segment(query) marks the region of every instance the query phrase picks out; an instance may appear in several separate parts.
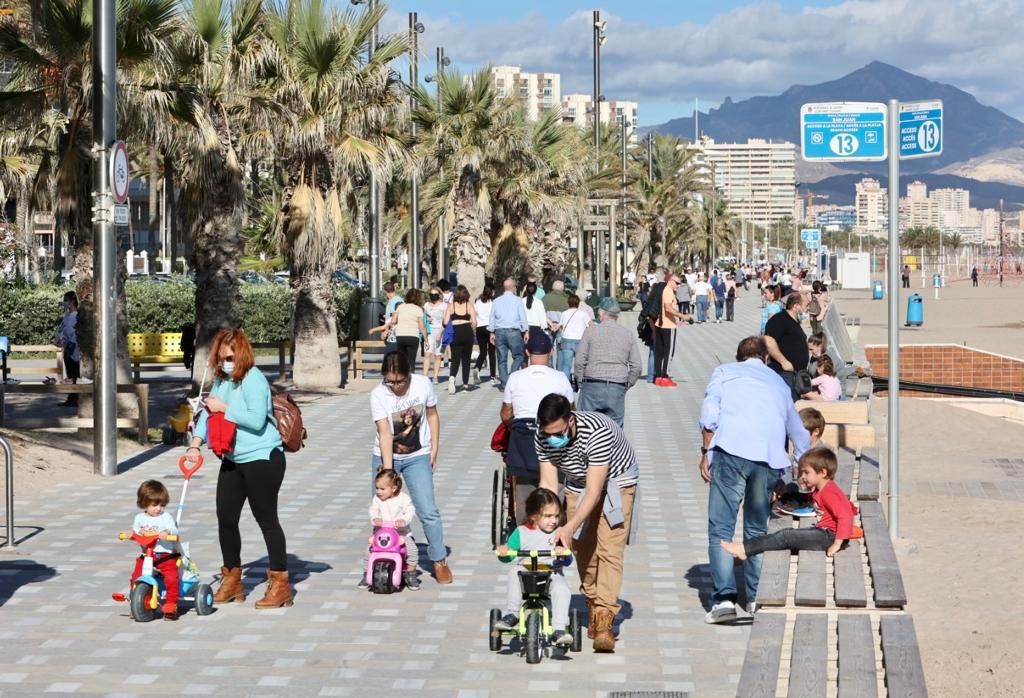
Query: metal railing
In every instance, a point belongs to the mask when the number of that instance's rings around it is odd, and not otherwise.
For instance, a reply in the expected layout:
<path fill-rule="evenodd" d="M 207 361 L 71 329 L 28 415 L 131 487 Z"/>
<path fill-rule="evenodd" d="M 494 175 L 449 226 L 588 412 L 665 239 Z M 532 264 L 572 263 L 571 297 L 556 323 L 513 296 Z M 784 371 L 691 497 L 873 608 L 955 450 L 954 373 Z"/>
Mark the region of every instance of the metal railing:
<path fill-rule="evenodd" d="M 7 547 L 11 549 L 15 548 L 16 544 L 14 536 L 14 495 L 13 491 L 14 465 L 13 451 L 9 441 L 0 435 L 0 449 L 4 451 L 5 465 L 6 509 L 6 523 Z"/>

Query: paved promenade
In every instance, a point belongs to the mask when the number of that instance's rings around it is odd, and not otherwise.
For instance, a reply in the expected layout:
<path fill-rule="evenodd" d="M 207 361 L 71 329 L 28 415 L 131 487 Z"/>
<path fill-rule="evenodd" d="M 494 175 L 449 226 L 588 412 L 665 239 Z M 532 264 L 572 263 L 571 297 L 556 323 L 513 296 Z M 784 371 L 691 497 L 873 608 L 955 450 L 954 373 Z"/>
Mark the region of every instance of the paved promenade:
<path fill-rule="evenodd" d="M 499 393 L 489 386 L 453 396 L 439 390 L 443 443 L 436 481 L 456 583 L 441 588 L 424 572 L 422 590 L 383 597 L 355 589 L 366 539 L 372 427 L 366 394 L 326 398 L 305 408 L 311 445 L 290 457 L 281 499 L 296 596 L 293 608 L 256 612 L 251 603 L 226 605 L 205 618 L 188 611 L 176 622 L 135 623 L 109 593 L 124 590 L 138 546 L 115 539 L 135 516 L 135 490 L 143 478 L 163 479 L 176 503 L 182 482 L 176 461 L 182 450 L 164 452 L 114 478 L 58 487 L 46 497 L 17 502 L 19 549 L 0 549 L 0 696 L 48 694 L 276 696 L 513 696 L 528 690 L 570 696 L 608 695 L 617 691 L 677 691 L 697 696 L 734 696 L 749 627 L 704 625 L 702 599 L 707 592 L 706 487 L 700 479 L 697 416 L 706 380 L 717 363 L 732 361 L 738 339 L 757 330 L 759 310 L 756 292 L 738 299 L 736 322 L 681 328 L 672 372 L 681 387 L 669 390 L 642 383 L 629 393 L 626 427 L 641 460 L 641 542 L 627 550 L 620 639 L 614 655 L 594 655 L 585 639 L 583 652 L 529 666 L 521 657 L 487 651 L 487 610 L 503 602 L 505 570 L 495 559 L 489 545 L 490 487 L 497 456 L 487 447 L 501 407 Z M 213 502 L 217 465 L 212 457 L 191 482 L 182 531 L 206 582 L 220 566 Z M 248 510 L 243 515 L 243 558 L 250 589 L 265 579 L 265 547 Z M 635 326 L 635 315 L 626 315 L 622 322 Z"/>

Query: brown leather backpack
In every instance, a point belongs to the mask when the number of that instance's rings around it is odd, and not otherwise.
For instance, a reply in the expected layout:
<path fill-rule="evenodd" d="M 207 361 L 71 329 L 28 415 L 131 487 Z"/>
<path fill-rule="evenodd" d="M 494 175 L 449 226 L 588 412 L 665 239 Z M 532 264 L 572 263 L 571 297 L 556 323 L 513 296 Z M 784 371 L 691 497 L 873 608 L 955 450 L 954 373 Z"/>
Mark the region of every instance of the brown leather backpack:
<path fill-rule="evenodd" d="M 304 427 L 301 410 L 288 393 L 277 393 L 272 396 L 273 415 L 286 452 L 297 452 L 302 448 L 307 437 L 307 433 Z"/>

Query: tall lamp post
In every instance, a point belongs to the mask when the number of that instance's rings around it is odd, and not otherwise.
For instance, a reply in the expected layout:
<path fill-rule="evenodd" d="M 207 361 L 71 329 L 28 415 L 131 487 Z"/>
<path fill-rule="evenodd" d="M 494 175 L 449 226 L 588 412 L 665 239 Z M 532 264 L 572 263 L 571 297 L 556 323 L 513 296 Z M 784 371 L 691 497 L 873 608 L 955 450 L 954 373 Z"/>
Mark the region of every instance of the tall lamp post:
<path fill-rule="evenodd" d="M 595 154 L 594 169 L 595 174 L 600 171 L 600 149 L 601 105 L 603 99 L 600 88 L 600 50 L 606 39 L 607 22 L 601 19 L 600 10 L 593 10 L 593 17 L 593 110 L 594 150 Z M 595 248 L 595 290 L 600 296 L 604 285 L 604 261 L 605 233 L 602 229 L 595 232 L 596 243 Z M 580 247 L 580 269 L 581 277 L 583 270 L 584 248 Z"/>
<path fill-rule="evenodd" d="M 381 294 L 381 282 L 380 253 L 382 232 L 381 219 L 381 183 L 376 173 L 371 169 L 369 181 L 370 195 L 368 239 L 369 265 L 369 297 L 364 299 L 360 312 L 360 338 L 369 339 L 369 329 L 377 324 L 377 319 L 384 309 Z M 374 22 L 368 38 L 368 59 L 372 60 L 378 44 L 378 24 Z M 350 0 L 353 5 L 365 4 L 369 13 L 375 12 L 378 0 Z"/>
<path fill-rule="evenodd" d="M 117 343 L 115 230 L 113 224 L 113 194 L 110 168 L 111 150 L 116 138 L 116 99 L 117 93 L 115 0 L 94 0 L 92 11 L 93 42 L 92 71 L 93 122 L 92 129 L 93 173 L 93 214 L 95 329 L 94 444 L 94 472 L 106 476 L 117 475 L 116 410 L 116 357 Z"/>
<path fill-rule="evenodd" d="M 419 215 L 419 187 L 418 174 L 414 169 L 411 175 L 411 232 L 409 246 L 409 288 L 419 288 L 421 283 L 422 265 L 422 245 Z M 426 30 L 424 25 L 418 21 L 418 12 L 409 12 L 410 63 L 410 85 L 414 88 L 418 87 L 418 35 Z M 414 93 L 410 95 L 410 114 L 419 107 Z M 415 120 L 411 120 L 411 135 L 414 143 L 417 135 L 417 129 Z"/>
<path fill-rule="evenodd" d="M 447 233 L 444 215 L 438 220 L 438 242 L 437 259 L 441 278 L 447 279 L 449 271 L 447 243 Z M 445 55 L 444 47 L 439 46 L 436 50 L 436 71 L 434 75 L 425 77 L 426 83 L 436 82 L 438 103 L 440 108 L 441 90 L 441 78 L 444 72 L 444 68 L 451 64 L 451 59 Z"/>

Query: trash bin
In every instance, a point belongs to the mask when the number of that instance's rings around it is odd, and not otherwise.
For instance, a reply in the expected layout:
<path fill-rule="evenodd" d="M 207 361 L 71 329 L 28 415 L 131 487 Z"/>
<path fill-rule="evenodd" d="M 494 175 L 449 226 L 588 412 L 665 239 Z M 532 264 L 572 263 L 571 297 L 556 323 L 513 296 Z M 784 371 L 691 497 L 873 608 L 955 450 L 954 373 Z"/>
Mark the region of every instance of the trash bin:
<path fill-rule="evenodd" d="M 942 278 L 941 274 L 937 273 L 933 275 L 933 288 L 941 288 L 943 285 Z"/>
<path fill-rule="evenodd" d="M 923 325 L 923 298 L 917 293 L 911 295 L 908 299 L 906 326 L 919 326 Z"/>
<path fill-rule="evenodd" d="M 360 309 L 359 328 L 359 339 L 364 340 L 370 339 L 369 330 L 381 324 L 383 314 L 385 310 L 385 303 L 383 299 L 367 297 L 363 299 Z"/>
<path fill-rule="evenodd" d="M 883 284 L 881 280 L 875 280 L 872 286 L 872 300 L 879 300 L 883 299 L 884 295 L 884 289 Z"/>

